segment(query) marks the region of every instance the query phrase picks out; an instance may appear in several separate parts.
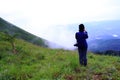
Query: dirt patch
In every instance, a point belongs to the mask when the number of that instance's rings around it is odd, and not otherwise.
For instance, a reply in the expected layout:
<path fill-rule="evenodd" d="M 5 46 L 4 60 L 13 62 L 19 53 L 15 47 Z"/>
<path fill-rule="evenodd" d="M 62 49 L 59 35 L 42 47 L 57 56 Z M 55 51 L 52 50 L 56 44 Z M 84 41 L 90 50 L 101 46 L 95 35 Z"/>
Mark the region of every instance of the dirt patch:
<path fill-rule="evenodd" d="M 80 68 L 77 68 L 77 67 L 73 70 L 77 73 L 80 73 L 81 72 Z"/>
<path fill-rule="evenodd" d="M 102 74 L 100 73 L 98 74 L 94 74 L 92 77 L 93 80 L 102 80 Z"/>
<path fill-rule="evenodd" d="M 65 78 L 65 80 L 75 80 L 75 77 L 72 75 L 67 75 L 63 78 Z"/>

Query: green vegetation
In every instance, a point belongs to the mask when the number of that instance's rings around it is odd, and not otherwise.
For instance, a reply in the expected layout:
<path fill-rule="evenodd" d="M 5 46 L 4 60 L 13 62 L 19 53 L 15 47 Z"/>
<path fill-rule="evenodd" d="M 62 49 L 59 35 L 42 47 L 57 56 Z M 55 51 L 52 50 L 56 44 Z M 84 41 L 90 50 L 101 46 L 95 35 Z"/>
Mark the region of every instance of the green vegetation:
<path fill-rule="evenodd" d="M 98 51 L 94 52 L 94 53 L 102 55 L 107 55 L 116 56 L 120 56 L 120 51 L 110 50 L 106 50 L 108 51 Z"/>
<path fill-rule="evenodd" d="M 77 51 L 71 51 L 59 49 L 53 49 L 45 48 L 31 44 L 22 40 L 17 40 L 19 39 L 15 40 L 16 46 L 17 54 L 13 54 L 11 50 L 12 48 L 10 43 L 5 41 L 0 40 L 0 80 L 120 80 L 120 57 L 100 55 L 96 55 L 92 53 L 89 52 L 88 55 L 88 66 L 86 67 L 79 65 Z"/>

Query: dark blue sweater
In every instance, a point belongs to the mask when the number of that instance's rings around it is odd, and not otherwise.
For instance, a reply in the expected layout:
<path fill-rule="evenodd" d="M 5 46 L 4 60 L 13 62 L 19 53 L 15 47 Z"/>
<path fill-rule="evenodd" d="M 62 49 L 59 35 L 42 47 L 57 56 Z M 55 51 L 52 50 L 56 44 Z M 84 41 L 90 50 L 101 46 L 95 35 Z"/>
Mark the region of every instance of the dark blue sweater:
<path fill-rule="evenodd" d="M 86 40 L 88 37 L 88 36 L 87 32 L 83 31 L 85 32 L 77 32 L 75 35 L 75 37 L 77 41 L 78 47 L 85 48 L 87 48 L 87 44 Z"/>

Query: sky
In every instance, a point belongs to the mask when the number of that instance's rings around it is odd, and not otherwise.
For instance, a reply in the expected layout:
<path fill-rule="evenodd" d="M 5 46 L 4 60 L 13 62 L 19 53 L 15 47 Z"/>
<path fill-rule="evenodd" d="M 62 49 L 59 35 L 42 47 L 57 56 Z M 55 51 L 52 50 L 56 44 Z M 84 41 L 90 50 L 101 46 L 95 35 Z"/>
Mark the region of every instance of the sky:
<path fill-rule="evenodd" d="M 29 32 L 43 38 L 61 45 L 62 44 L 67 45 L 67 47 L 72 45 L 75 41 L 70 41 L 68 35 L 73 35 L 70 37 L 74 37 L 74 35 L 70 33 L 67 29 L 66 25 L 71 24 L 88 22 L 93 21 L 109 20 L 113 20 L 120 19 L 120 15 L 119 17 L 120 11 L 120 0 L 0 0 L 0 17 L 12 23 Z"/>

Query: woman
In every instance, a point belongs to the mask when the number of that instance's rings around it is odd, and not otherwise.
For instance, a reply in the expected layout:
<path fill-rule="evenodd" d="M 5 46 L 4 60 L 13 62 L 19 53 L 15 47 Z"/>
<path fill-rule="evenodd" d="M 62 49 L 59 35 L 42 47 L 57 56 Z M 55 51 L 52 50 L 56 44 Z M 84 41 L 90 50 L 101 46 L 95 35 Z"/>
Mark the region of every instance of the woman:
<path fill-rule="evenodd" d="M 87 55 L 86 57 L 87 53 L 87 48 L 88 46 L 86 40 L 88 37 L 88 35 L 86 31 L 85 32 L 85 28 L 83 24 L 80 24 L 79 27 L 79 32 L 76 32 L 75 37 L 77 41 L 77 44 L 73 45 L 78 47 L 79 57 L 79 61 L 81 65 L 87 66 Z"/>

